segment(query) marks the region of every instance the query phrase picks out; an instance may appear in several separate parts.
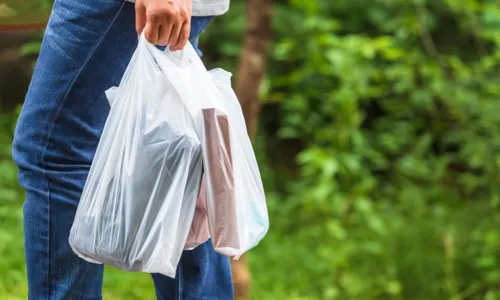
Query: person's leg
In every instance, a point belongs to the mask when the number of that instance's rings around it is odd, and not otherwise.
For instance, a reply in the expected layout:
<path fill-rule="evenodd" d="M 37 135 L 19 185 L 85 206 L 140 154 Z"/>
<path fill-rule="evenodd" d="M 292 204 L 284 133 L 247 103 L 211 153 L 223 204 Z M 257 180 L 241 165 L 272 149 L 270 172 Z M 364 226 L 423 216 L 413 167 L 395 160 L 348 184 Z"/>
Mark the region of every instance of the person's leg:
<path fill-rule="evenodd" d="M 233 288 L 229 258 L 215 252 L 210 240 L 190 251 L 184 251 L 180 262 L 177 269 L 177 276 L 174 281 L 169 278 L 158 274 L 153 274 L 157 299 L 162 300 L 233 300 Z"/>
<path fill-rule="evenodd" d="M 27 198 L 23 207 L 24 217 L 25 247 L 28 276 L 29 299 L 101 299 L 103 269 L 101 265 L 88 263 L 75 255 L 69 246 L 68 237 L 78 203 L 109 108 L 104 92 L 107 88 L 118 84 L 131 56 L 137 45 L 137 36 L 135 32 L 135 15 L 133 5 L 120 0 L 56 0 L 45 35 L 41 51 L 18 123 L 13 144 L 13 157 L 19 168 L 19 182 L 26 190 Z"/>
<path fill-rule="evenodd" d="M 184 251 L 178 266 L 175 280 L 159 274 L 152 274 L 154 282 L 157 299 L 162 300 L 233 300 L 233 288 L 230 264 L 229 258 L 215 252 L 210 240 L 191 251 Z M 213 17 L 198 17 L 192 19 L 190 39 L 190 42 L 201 56 L 201 52 L 198 48 L 198 36 L 211 21 Z"/>

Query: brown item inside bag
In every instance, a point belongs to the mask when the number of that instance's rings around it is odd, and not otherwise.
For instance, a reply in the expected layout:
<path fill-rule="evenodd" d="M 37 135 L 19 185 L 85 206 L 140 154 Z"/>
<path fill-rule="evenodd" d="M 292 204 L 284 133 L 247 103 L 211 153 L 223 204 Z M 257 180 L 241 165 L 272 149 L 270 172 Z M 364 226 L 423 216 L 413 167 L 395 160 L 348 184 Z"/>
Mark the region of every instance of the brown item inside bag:
<path fill-rule="evenodd" d="M 200 191 L 198 196 L 194 215 L 192 225 L 185 244 L 185 249 L 193 249 L 199 245 L 204 243 L 210 239 L 210 235 L 208 221 L 207 210 L 206 187 L 206 183 L 205 176 L 203 176 L 200 187 Z"/>
<path fill-rule="evenodd" d="M 212 211 L 213 215 L 209 215 L 209 219 L 217 221 L 210 222 L 211 226 L 210 230 L 213 244 L 215 248 L 239 248 L 239 240 L 237 230 L 237 225 L 233 165 L 231 151 L 229 124 L 228 119 L 226 115 L 217 115 L 215 109 L 203 109 L 203 114 L 205 130 L 205 149 L 207 156 L 206 169 L 207 189 L 212 192 L 208 197 L 213 197 L 212 201 L 215 205 L 214 209 L 208 212 Z"/>

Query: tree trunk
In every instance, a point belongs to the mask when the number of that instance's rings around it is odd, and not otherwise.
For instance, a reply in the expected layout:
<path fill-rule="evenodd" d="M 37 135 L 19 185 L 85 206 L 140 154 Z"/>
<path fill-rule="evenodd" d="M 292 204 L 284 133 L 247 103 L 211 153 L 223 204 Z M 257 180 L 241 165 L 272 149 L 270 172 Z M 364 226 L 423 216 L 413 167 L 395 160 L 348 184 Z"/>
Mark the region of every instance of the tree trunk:
<path fill-rule="evenodd" d="M 260 110 L 260 102 L 258 96 L 260 84 L 265 74 L 267 62 L 269 55 L 269 48 L 272 35 L 271 25 L 272 11 L 272 0 L 247 0 L 247 25 L 244 37 L 243 47 L 236 76 L 236 82 L 235 91 L 241 104 L 247 127 L 248 132 L 251 138 L 255 137 L 257 126 L 258 117 Z M 236 300 L 244 300 L 249 299 L 251 277 L 248 266 L 246 255 L 244 255 L 238 260 L 232 260 L 232 270 Z"/>
<path fill-rule="evenodd" d="M 235 90 L 241 104 L 245 118 L 249 135 L 253 138 L 256 132 L 256 126 L 260 109 L 260 103 L 258 97 L 259 88 L 266 71 L 267 60 L 269 55 L 269 47 L 272 35 L 271 23 L 272 13 L 272 0 L 247 0 L 247 25 L 244 37 L 243 47 L 236 76 L 236 85 Z"/>

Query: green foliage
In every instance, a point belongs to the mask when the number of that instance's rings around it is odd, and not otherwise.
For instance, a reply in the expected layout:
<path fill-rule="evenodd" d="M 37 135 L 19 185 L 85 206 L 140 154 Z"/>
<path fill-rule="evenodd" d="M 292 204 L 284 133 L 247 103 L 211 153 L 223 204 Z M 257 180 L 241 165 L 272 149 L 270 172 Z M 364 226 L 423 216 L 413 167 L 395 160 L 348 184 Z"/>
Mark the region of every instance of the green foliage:
<path fill-rule="evenodd" d="M 0 295 L 9 295 L 15 291 L 20 300 L 24 294 L 25 298 L 25 283 L 24 258 L 21 251 L 23 247 L 22 230 L 21 232 L 22 216 L 21 206 L 23 195 L 17 185 L 17 170 L 14 164 L 11 160 L 11 142 L 13 134 L 16 114 L 12 113 L 3 113 L 0 111 L 0 211 L 0 257 L 5 258 L 0 261 L 0 271 L 3 275 L 0 281 Z"/>
<path fill-rule="evenodd" d="M 282 299 L 306 297 L 317 299 L 500 299 L 500 266 L 499 199 L 500 135 L 499 90 L 500 43 L 500 6 L 494 1 L 296 1 L 287 6 L 277 6 L 275 23 L 276 39 L 269 71 L 269 91 L 264 108 L 262 130 L 268 143 L 294 143 L 300 146 L 296 156 L 290 155 L 289 166 L 295 158 L 299 173 L 267 184 L 273 227 L 268 237 L 252 256 L 256 299 Z M 267 153 L 266 171 L 280 170 L 273 157 L 281 155 L 273 145 Z M 271 136 L 277 127 L 278 138 Z"/>
<path fill-rule="evenodd" d="M 0 24 L 5 25 L 35 24 L 44 23 L 48 19 L 53 2 L 53 0 L 25 0 L 21 1 L 15 0 L 2 0 L 0 4 Z"/>
<path fill-rule="evenodd" d="M 0 17 L 4 18 L 7 17 L 12 17 L 17 15 L 17 12 L 12 8 L 6 4 L 0 4 Z"/>
<path fill-rule="evenodd" d="M 41 41 L 32 41 L 22 46 L 20 50 L 20 55 L 25 56 L 32 55 L 36 55 L 40 52 L 41 46 Z"/>

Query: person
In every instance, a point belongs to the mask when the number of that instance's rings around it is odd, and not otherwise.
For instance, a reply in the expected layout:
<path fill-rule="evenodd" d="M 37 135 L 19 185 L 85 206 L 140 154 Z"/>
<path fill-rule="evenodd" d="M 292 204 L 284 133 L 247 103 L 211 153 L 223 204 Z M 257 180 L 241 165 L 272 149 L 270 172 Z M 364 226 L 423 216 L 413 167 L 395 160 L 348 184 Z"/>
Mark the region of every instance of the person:
<path fill-rule="evenodd" d="M 68 238 L 80 196 L 101 134 L 110 108 L 104 92 L 112 86 L 117 86 L 138 43 L 138 34 L 143 32 L 148 41 L 157 45 L 169 45 L 172 50 L 181 50 L 188 41 L 197 49 L 197 37 L 214 17 L 225 13 L 229 7 L 229 0 L 180 0 L 136 0 L 136 4 L 123 0 L 55 0 L 31 83 L 16 128 L 13 145 L 13 158 L 19 169 L 19 182 L 26 191 L 26 200 L 23 207 L 25 244 L 29 299 L 102 299 L 103 266 L 86 262 L 73 253 L 69 245 Z M 173 279 L 157 274 L 152 275 L 156 293 L 158 299 L 233 299 L 233 291 L 229 259 L 216 253 L 209 241 L 193 250 L 184 252 L 178 267 L 177 277 Z"/>

